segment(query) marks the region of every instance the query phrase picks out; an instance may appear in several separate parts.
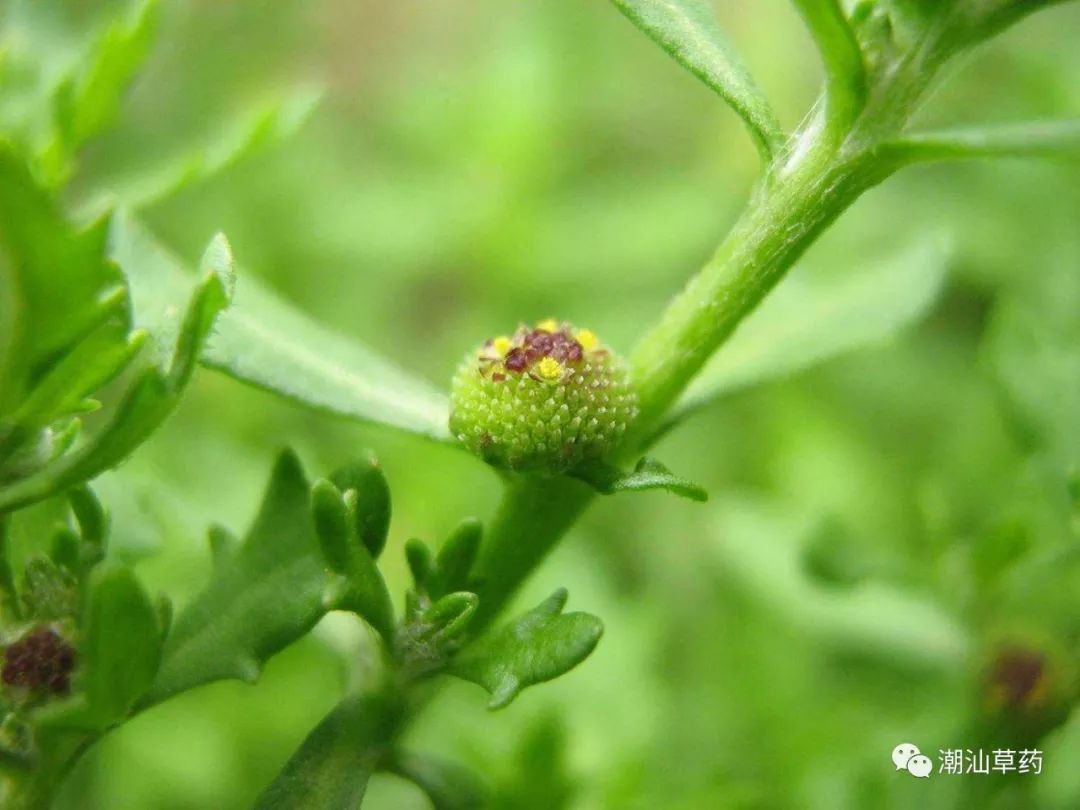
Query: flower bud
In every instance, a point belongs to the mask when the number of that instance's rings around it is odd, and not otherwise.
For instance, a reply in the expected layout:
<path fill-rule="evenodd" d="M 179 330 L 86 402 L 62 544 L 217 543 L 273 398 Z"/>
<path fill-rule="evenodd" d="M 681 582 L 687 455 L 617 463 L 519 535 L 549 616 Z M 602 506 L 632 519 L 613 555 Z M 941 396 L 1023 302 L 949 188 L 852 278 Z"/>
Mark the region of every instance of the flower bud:
<path fill-rule="evenodd" d="M 450 428 L 453 434 L 472 451 L 493 465 L 518 470 L 557 472 L 569 470 L 582 462 L 605 455 L 618 443 L 637 413 L 636 397 L 621 361 L 588 330 L 547 319 L 533 328 L 522 326 L 512 335 L 492 338 L 466 356 L 452 382 Z"/>

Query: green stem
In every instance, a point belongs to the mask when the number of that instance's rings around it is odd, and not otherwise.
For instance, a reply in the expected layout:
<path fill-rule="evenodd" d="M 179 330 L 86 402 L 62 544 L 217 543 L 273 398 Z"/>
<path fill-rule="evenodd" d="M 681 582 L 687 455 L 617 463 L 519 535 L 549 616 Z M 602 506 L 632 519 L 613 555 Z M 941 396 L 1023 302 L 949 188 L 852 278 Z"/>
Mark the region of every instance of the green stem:
<path fill-rule="evenodd" d="M 796 140 L 792 156 L 760 184 L 750 203 L 706 267 L 673 299 L 657 324 L 643 336 L 631 358 L 632 372 L 639 395 L 640 414 L 629 444 L 641 446 L 700 368 L 780 279 L 817 236 L 866 189 L 882 179 L 862 150 L 838 150 L 822 135 L 823 125 L 814 124 Z"/>
<path fill-rule="evenodd" d="M 508 479 L 498 511 L 490 525 L 476 565 L 476 575 L 481 584 L 478 611 L 473 626 L 479 628 L 487 625 L 498 615 L 523 581 L 540 563 L 555 544 L 580 516 L 594 494 L 586 484 L 571 478 L 515 475 Z"/>

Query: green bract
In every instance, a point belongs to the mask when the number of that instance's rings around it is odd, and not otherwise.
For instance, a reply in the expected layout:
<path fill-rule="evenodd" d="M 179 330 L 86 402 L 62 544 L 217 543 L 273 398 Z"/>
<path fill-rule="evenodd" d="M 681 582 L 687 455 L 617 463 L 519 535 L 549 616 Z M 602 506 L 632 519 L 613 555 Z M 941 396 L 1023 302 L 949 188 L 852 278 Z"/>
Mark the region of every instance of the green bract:
<path fill-rule="evenodd" d="M 516 470 L 563 472 L 587 460 L 602 457 L 616 445 L 637 413 L 637 400 L 622 363 L 591 331 L 548 320 L 531 329 L 522 325 L 513 335 L 493 338 L 466 356 L 452 382 L 450 428 L 452 433 L 472 451 L 491 464 Z"/>

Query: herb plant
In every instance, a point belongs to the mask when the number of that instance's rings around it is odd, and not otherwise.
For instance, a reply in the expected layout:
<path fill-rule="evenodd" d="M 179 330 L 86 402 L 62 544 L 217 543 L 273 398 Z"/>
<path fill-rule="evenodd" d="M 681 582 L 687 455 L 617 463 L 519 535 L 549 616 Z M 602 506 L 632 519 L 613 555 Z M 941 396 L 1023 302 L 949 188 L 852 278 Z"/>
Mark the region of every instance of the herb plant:
<path fill-rule="evenodd" d="M 490 709 L 506 708 L 526 689 L 567 674 L 603 644 L 600 618 L 567 609 L 568 592 L 552 583 L 550 596 L 524 612 L 506 616 L 510 600 L 597 496 L 655 489 L 703 502 L 705 490 L 648 454 L 661 437 L 727 393 L 799 370 L 896 331 L 923 313 L 939 290 L 945 248 L 935 243 L 906 254 L 882 272 L 851 256 L 851 284 L 835 290 L 792 289 L 765 300 L 816 238 L 863 194 L 905 167 L 933 161 L 1009 157 L 1063 158 L 1080 154 L 1080 122 L 1065 120 L 922 131 L 912 123 L 943 77 L 963 56 L 1053 0 L 792 0 L 821 57 L 825 89 L 794 132 L 787 132 L 703 0 L 613 0 L 619 12 L 735 110 L 761 156 L 760 178 L 722 243 L 623 357 L 594 332 L 544 311 L 498 335 L 476 335 L 445 394 L 371 350 L 317 322 L 236 265 L 228 239 L 214 235 L 193 268 L 165 248 L 139 213 L 294 132 L 314 106 L 309 92 L 264 107 L 237 123 L 226 138 L 120 183 L 88 188 L 79 171 L 84 147 L 109 128 L 152 41 L 156 4 L 143 3 L 108 25 L 65 61 L 33 40 L 32 3 L 11 8 L 0 74 L 0 581 L 3 656 L 0 743 L 3 807 L 47 808 L 80 758 L 106 734 L 187 691 L 225 678 L 255 683 L 271 658 L 306 635 L 332 610 L 352 614 L 370 633 L 355 682 L 257 798 L 256 808 L 359 808 L 374 772 L 390 772 L 415 783 L 438 809 L 531 805 L 457 764 L 423 756 L 405 745 L 406 730 L 441 700 L 443 675 L 471 682 L 488 692 Z M 153 593 L 109 539 L 121 526 L 97 480 L 137 452 L 179 405 L 199 365 L 327 414 L 383 426 L 473 454 L 496 470 L 502 499 L 489 520 L 466 517 L 436 545 L 411 539 L 404 548 L 411 584 L 403 595 L 392 592 L 380 568 L 391 525 L 391 487 L 374 455 L 361 453 L 340 469 L 307 471 L 294 451 L 281 452 L 243 538 L 216 524 L 209 528 L 212 574 L 174 614 L 170 597 Z M 1048 437 L 1075 436 L 1075 410 L 1043 418 L 1044 393 L 1026 397 L 1024 359 L 1005 354 L 1007 387 Z M 825 537 L 807 563 L 824 580 L 858 579 L 860 564 Z M 1052 489 L 1076 497 L 1076 443 L 1060 442 L 1044 468 Z M 1061 361 L 1061 388 L 1076 396 L 1076 354 Z M 1029 728 L 1032 744 L 1061 720 L 1052 718 Z M 552 779 L 550 807 L 565 806 Z"/>

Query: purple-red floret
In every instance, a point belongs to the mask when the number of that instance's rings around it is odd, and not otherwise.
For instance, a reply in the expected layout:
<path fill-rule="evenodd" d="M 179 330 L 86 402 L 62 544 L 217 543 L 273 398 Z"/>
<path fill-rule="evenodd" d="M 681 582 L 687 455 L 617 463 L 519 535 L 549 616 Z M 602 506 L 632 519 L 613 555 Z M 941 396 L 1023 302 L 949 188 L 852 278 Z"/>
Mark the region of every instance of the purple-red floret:
<path fill-rule="evenodd" d="M 0 677 L 4 684 L 36 691 L 45 691 L 59 695 L 66 694 L 70 687 L 70 677 L 76 662 L 75 648 L 50 628 L 39 628 L 10 645 L 4 653 L 4 664 Z"/>
<path fill-rule="evenodd" d="M 567 331 L 550 332 L 539 328 L 528 330 L 521 328 L 514 338 L 515 346 L 508 351 L 502 362 L 505 371 L 517 374 L 531 372 L 532 367 L 546 357 L 550 357 L 562 363 L 578 364 L 584 359 L 585 351 L 581 344 Z M 500 382 L 506 379 L 505 373 L 497 372 L 490 375 L 493 381 Z M 484 347 L 490 347 L 493 342 L 489 340 Z"/>
<path fill-rule="evenodd" d="M 530 348 L 540 353 L 540 356 L 545 356 L 549 354 L 554 346 L 554 342 L 550 333 L 540 330 L 534 330 L 525 339 L 525 345 Z"/>
<path fill-rule="evenodd" d="M 507 355 L 504 362 L 506 369 L 513 372 L 520 373 L 526 370 L 529 364 L 529 361 L 525 351 L 520 348 L 513 348 Z"/>

